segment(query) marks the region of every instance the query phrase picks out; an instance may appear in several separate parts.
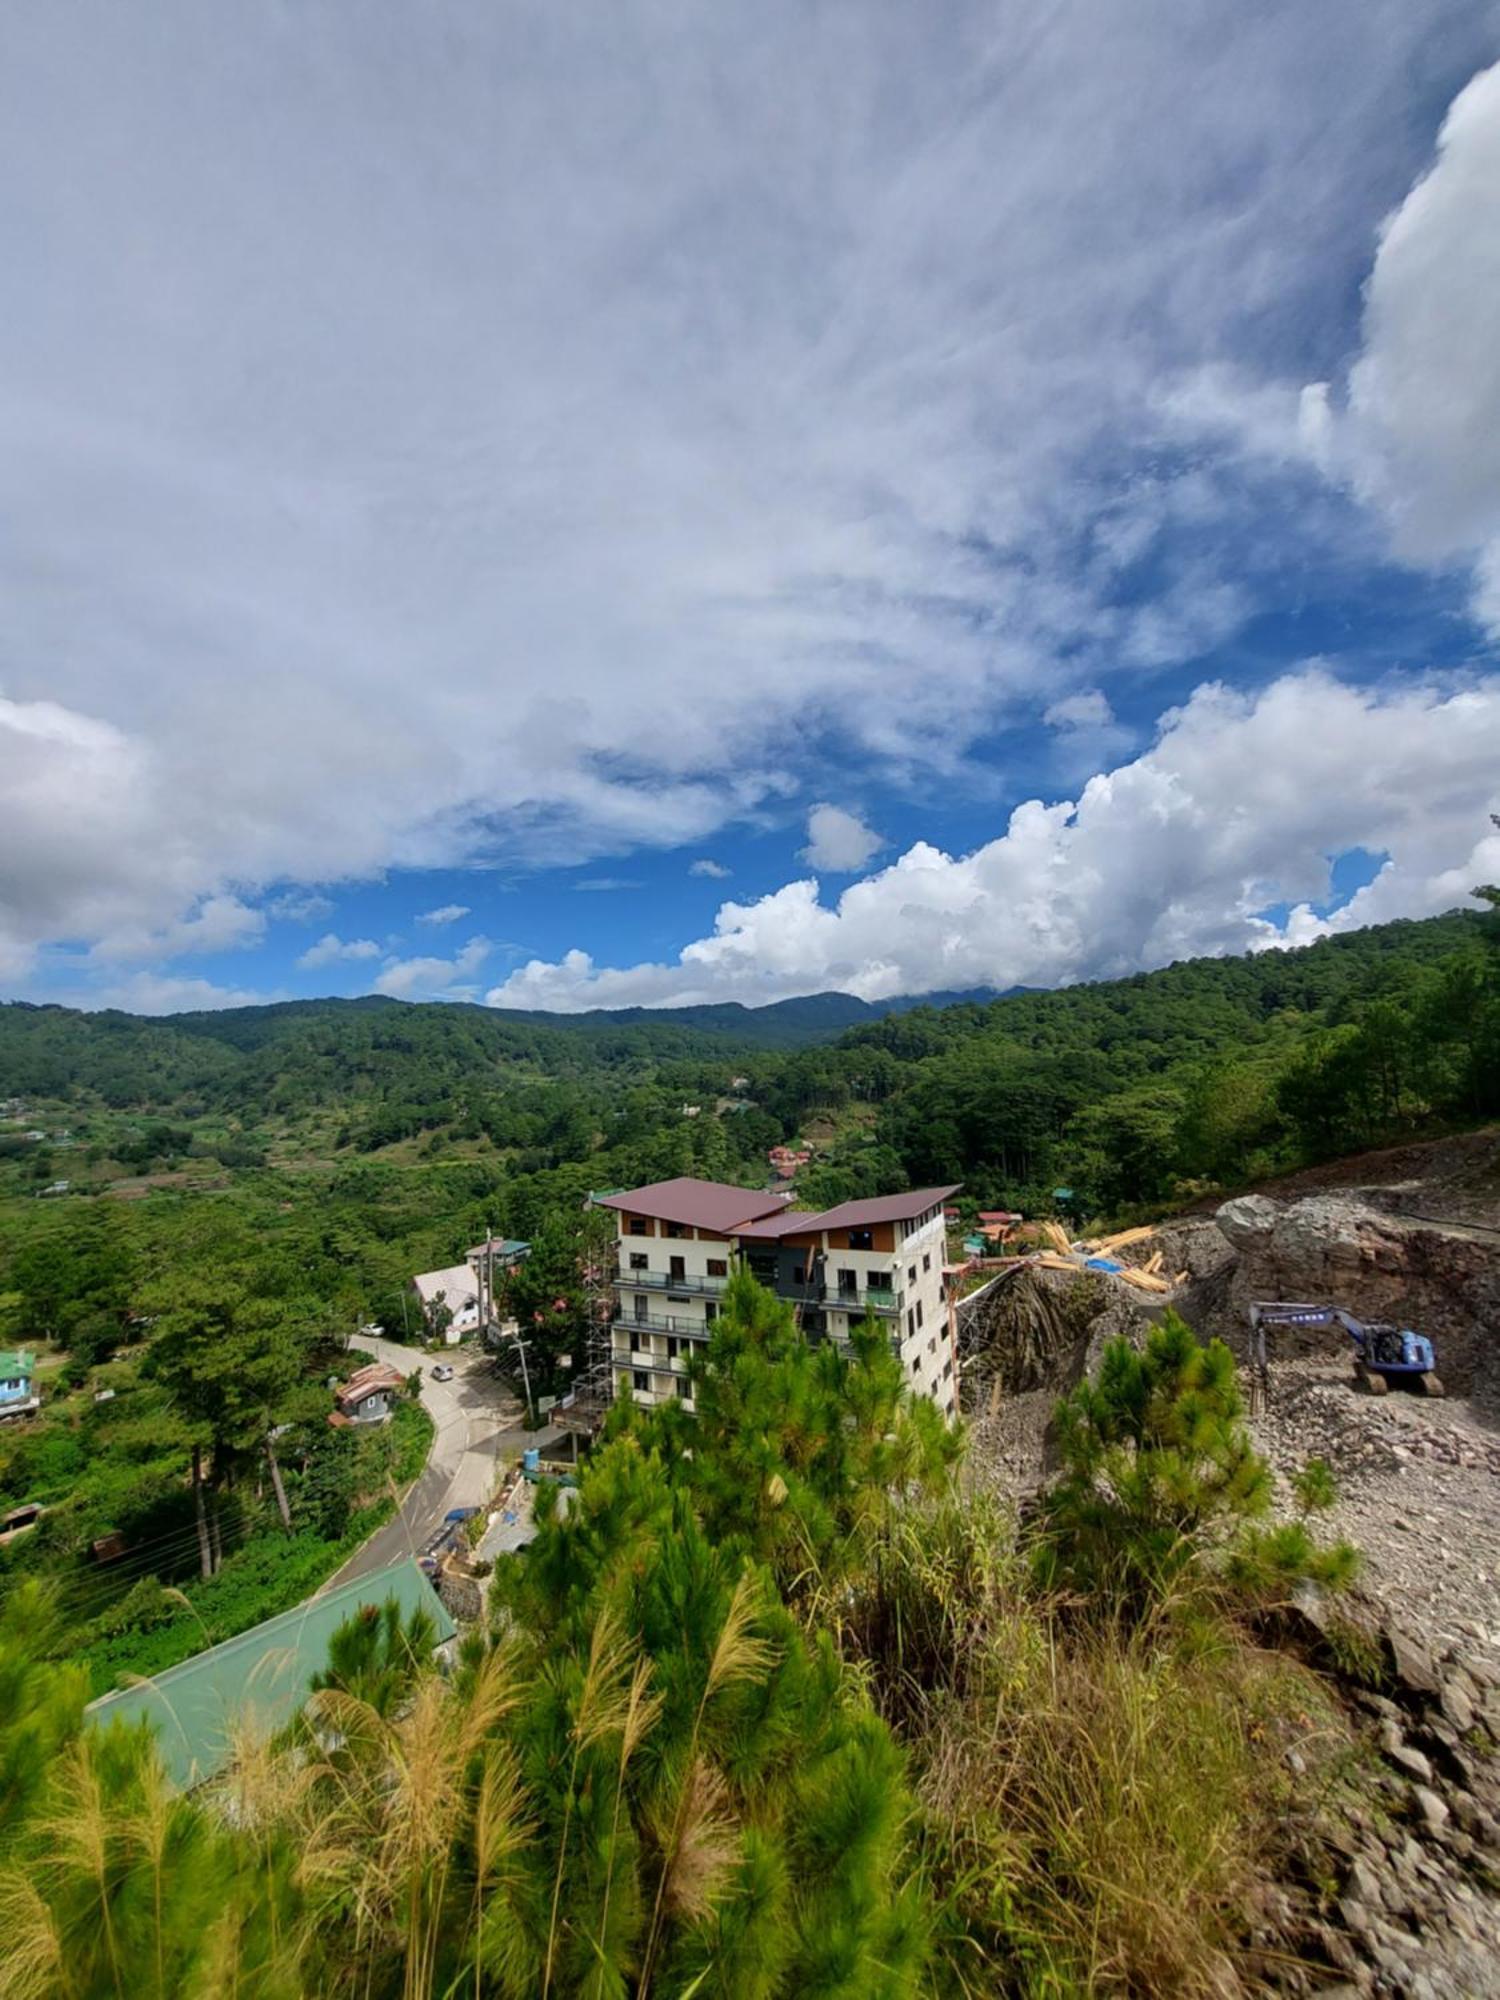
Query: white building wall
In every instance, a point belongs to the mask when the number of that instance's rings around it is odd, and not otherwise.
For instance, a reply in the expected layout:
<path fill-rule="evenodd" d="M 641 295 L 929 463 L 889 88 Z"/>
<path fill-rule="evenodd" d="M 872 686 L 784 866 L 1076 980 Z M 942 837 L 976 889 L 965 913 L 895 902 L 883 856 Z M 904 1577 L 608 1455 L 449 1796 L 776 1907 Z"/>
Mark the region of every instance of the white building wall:
<path fill-rule="evenodd" d="M 690 1410 L 693 1402 L 686 1394 L 688 1359 L 705 1345 L 733 1259 L 730 1242 L 684 1226 L 647 1221 L 654 1234 L 632 1235 L 628 1216 L 621 1215 L 617 1239 L 618 1261 L 616 1288 L 622 1314 L 613 1327 L 612 1358 L 617 1392 L 628 1391 L 637 1403 L 647 1407 L 679 1395 Z"/>

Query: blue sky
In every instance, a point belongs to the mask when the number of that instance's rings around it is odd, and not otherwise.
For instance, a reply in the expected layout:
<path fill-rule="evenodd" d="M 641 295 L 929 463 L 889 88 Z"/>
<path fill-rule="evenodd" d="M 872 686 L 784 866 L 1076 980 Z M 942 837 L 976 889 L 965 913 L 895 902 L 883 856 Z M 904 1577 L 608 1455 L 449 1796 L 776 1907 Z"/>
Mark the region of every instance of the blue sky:
<path fill-rule="evenodd" d="M 1450 907 L 1500 870 L 1500 134 L 1500 7 L 1428 0 L 1054 7 L 726 4 L 691 16 L 655 5 L 240 8 L 20 1 L 0 44 L 0 269 L 0 995 L 157 1011 L 333 991 L 564 1008 L 1069 981 Z"/>

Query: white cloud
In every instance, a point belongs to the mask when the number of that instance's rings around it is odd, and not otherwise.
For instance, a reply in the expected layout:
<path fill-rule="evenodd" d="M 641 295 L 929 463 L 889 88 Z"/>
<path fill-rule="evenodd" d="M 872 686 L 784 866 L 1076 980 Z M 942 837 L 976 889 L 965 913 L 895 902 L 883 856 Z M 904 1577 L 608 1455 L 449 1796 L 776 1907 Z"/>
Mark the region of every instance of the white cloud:
<path fill-rule="evenodd" d="M 212 1011 L 263 1004 L 278 998 L 278 994 L 225 987 L 203 978 L 140 971 L 108 986 L 75 997 L 72 1003 L 88 1009 L 115 1008 L 135 1014 L 158 1015 L 182 1012 Z"/>
<path fill-rule="evenodd" d="M 644 884 L 639 878 L 626 878 L 611 876 L 601 876 L 576 880 L 572 885 L 574 892 L 593 893 L 610 893 L 640 889 Z"/>
<path fill-rule="evenodd" d="M 1053 703 L 1044 711 L 1043 720 L 1050 727 L 1061 730 L 1091 730 L 1107 727 L 1115 721 L 1109 700 L 1101 690 L 1091 689 L 1072 694 Z"/>
<path fill-rule="evenodd" d="M 793 882 L 752 904 L 724 903 L 712 935 L 687 945 L 676 964 L 600 969 L 580 950 L 553 964 L 533 959 L 487 996 L 493 1004 L 560 1009 L 734 999 L 755 1003 L 832 987 L 875 999 L 939 988 L 1055 983 L 1128 973 L 1190 955 L 1245 951 L 1398 916 L 1421 916 L 1463 903 L 1473 881 L 1500 879 L 1500 839 L 1485 817 L 1500 803 L 1500 675 L 1452 690 L 1421 684 L 1380 694 L 1350 688 L 1312 668 L 1248 697 L 1208 683 L 1163 718 L 1157 742 L 1136 760 L 1092 777 L 1075 801 L 1019 805 L 998 838 L 958 859 L 922 842 L 823 906 L 813 880 Z M 1355 846 L 1390 855 L 1382 873 L 1335 917 L 1321 924 L 1307 906 L 1326 897 L 1331 859 Z M 1258 913 L 1281 902 L 1298 906 L 1280 930 Z"/>
<path fill-rule="evenodd" d="M 856 815 L 826 802 L 811 808 L 807 821 L 808 843 L 799 856 L 811 867 L 828 872 L 853 872 L 865 865 L 885 842 Z"/>
<path fill-rule="evenodd" d="M 253 947 L 263 939 L 267 920 L 263 910 L 248 906 L 233 894 L 218 894 L 207 897 L 185 917 L 154 929 L 117 921 L 94 947 L 93 956 L 100 961 L 159 960 Z"/>
<path fill-rule="evenodd" d="M 372 939 L 343 940 L 334 933 L 328 933 L 302 953 L 297 960 L 298 967 L 308 969 L 339 962 L 354 962 L 375 959 L 381 957 L 381 946 Z"/>
<path fill-rule="evenodd" d="M 1245 490 L 1208 411 L 1163 414 L 1159 387 L 1230 359 L 1251 380 L 1330 364 L 1304 354 L 1309 327 L 1339 331 L 1368 264 L 1374 221 L 1410 182 L 1433 82 L 1480 61 L 1487 24 L 1445 0 L 1365 0 L 1286 12 L 1214 1 L 1192 35 L 1172 4 L 1062 10 L 1039 33 L 1024 11 L 959 0 L 941 10 L 723 3 L 671 27 L 652 9 L 438 7 L 441 26 L 395 0 L 307 15 L 159 0 L 148 32 L 113 0 L 15 10 L 0 71 L 0 183 L 28 191 L 0 225 L 0 497 L 7 703 L 0 711 L 0 962 L 14 978 L 45 942 L 162 933 L 208 897 L 476 859 L 580 862 L 640 845 L 699 844 L 766 801 L 817 797 L 837 766 L 916 790 L 983 782 L 965 760 L 973 741 L 1035 710 L 1061 656 L 1083 681 L 1199 653 L 1256 605 L 1252 564 L 1286 511 Z M 1122 586 L 1148 561 L 1153 602 Z"/>
<path fill-rule="evenodd" d="M 469 906 L 450 903 L 419 914 L 415 920 L 419 923 L 436 926 L 443 926 L 454 922 L 472 913 Z"/>
<path fill-rule="evenodd" d="M 1500 68 L 1499 63 L 1473 79 L 1454 101 L 1440 132 L 1435 161 L 1384 226 L 1366 294 L 1363 350 L 1350 375 L 1347 448 L 1355 455 L 1356 478 L 1390 517 L 1399 550 L 1419 562 L 1473 562 L 1478 612 L 1500 633 L 1500 234 Z"/>
<path fill-rule="evenodd" d="M 384 995 L 405 999 L 453 998 L 470 997 L 478 990 L 468 983 L 489 955 L 491 947 L 487 938 L 471 938 L 451 959 L 436 957 L 418 957 L 388 962 L 373 982 L 373 990 Z"/>
<path fill-rule="evenodd" d="M 283 892 L 264 905 L 267 915 L 280 920 L 299 923 L 316 922 L 332 913 L 334 905 L 331 899 L 317 892 Z"/>
<path fill-rule="evenodd" d="M 690 876 L 714 879 L 728 879 L 733 872 L 730 868 L 710 857 L 699 857 L 690 864 L 688 871 Z"/>

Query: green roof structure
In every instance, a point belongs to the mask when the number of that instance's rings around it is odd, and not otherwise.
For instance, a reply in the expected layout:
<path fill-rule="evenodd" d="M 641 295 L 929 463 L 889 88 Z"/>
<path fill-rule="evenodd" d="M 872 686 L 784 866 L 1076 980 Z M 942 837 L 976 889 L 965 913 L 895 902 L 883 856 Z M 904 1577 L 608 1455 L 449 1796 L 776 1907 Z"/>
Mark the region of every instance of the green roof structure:
<path fill-rule="evenodd" d="M 31 1379 L 35 1369 L 35 1353 L 29 1350 L 19 1349 L 15 1350 L 0 1350 L 0 1380 Z"/>
<path fill-rule="evenodd" d="M 96 1724 L 148 1720 L 155 1726 L 163 1766 L 175 1785 L 187 1791 L 213 1777 L 229 1758 L 234 1736 L 247 1727 L 265 1734 L 291 1721 L 307 1696 L 312 1676 L 326 1667 L 330 1640 L 340 1626 L 364 1607 L 378 1608 L 394 1598 L 405 1618 L 419 1608 L 433 1619 L 440 1644 L 455 1635 L 454 1621 L 415 1562 L 407 1558 L 387 1568 L 314 1597 L 152 1678 L 104 1695 L 88 1705 L 87 1714 Z"/>

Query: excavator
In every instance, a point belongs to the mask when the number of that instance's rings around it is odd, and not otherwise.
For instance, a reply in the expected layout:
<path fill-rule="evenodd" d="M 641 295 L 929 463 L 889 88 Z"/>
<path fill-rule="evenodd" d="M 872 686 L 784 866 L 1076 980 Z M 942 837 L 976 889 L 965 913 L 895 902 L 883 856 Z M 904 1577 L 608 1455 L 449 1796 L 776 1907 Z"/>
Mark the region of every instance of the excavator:
<path fill-rule="evenodd" d="M 1430 1338 L 1387 1322 L 1362 1322 L 1344 1308 L 1328 1304 L 1256 1301 L 1248 1308 L 1252 1331 L 1252 1404 L 1263 1408 L 1269 1380 L 1266 1329 L 1342 1327 L 1353 1343 L 1354 1385 L 1370 1394 L 1385 1395 L 1393 1385 L 1432 1397 L 1443 1397 L 1445 1388 L 1435 1372 L 1435 1352 Z"/>

